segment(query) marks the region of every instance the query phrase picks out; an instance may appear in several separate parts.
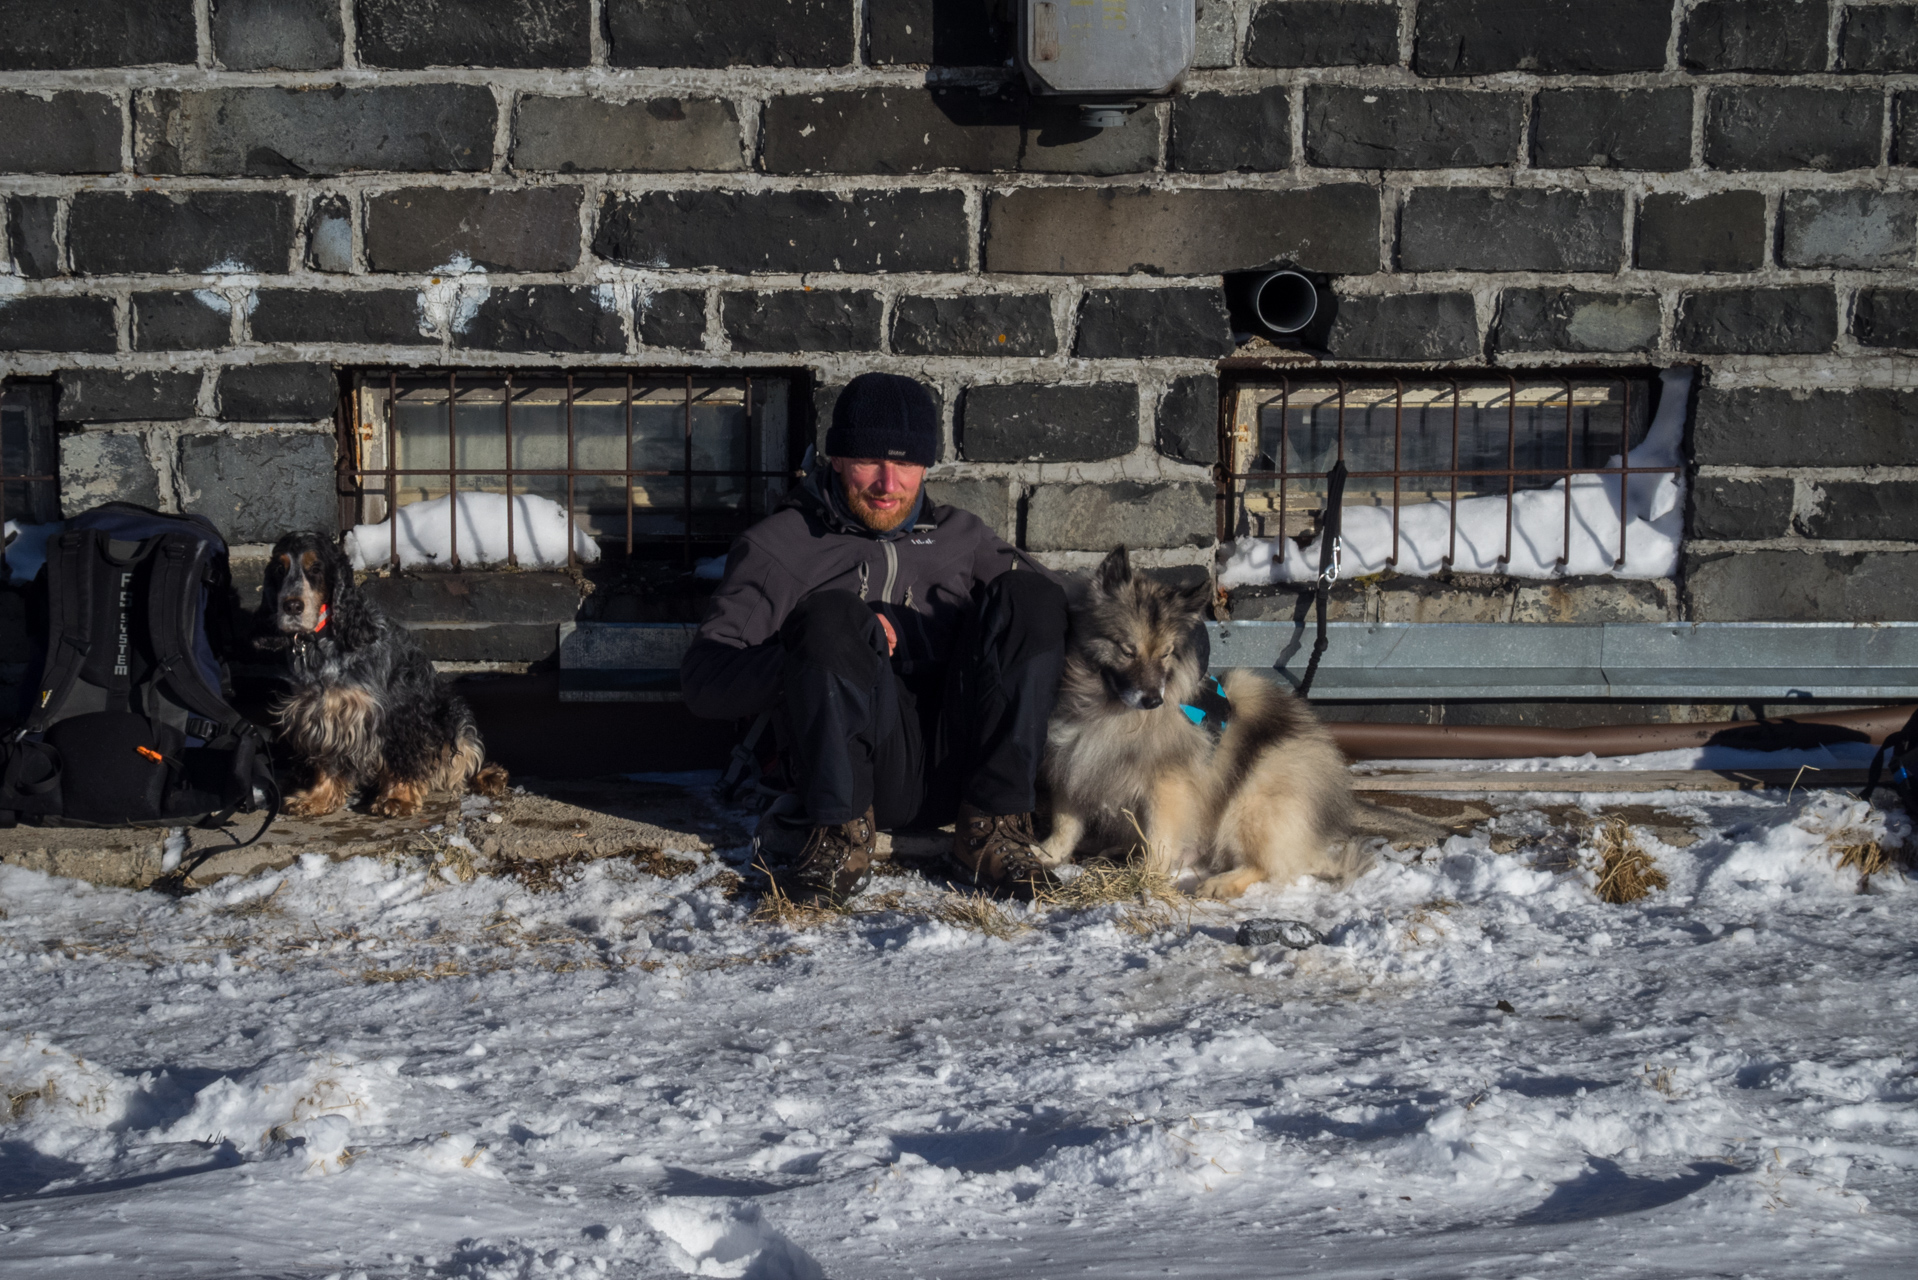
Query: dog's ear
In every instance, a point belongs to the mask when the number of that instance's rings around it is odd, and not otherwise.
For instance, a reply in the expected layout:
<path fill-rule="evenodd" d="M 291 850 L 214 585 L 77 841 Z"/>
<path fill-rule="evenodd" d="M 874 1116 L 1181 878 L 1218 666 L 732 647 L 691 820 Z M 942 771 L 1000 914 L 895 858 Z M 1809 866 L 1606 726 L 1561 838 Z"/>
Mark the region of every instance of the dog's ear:
<path fill-rule="evenodd" d="M 326 543 L 325 574 L 329 613 L 329 626 L 336 629 L 336 640 L 344 649 L 355 650 L 376 642 L 379 634 L 378 624 L 370 605 L 358 588 L 352 561 L 338 543 Z"/>
<path fill-rule="evenodd" d="M 1178 605 L 1182 610 L 1204 617 L 1213 599 L 1213 587 L 1208 579 L 1181 590 L 1175 595 Z"/>
<path fill-rule="evenodd" d="M 1100 591 L 1108 595 L 1116 594 L 1132 580 L 1132 573 L 1126 548 L 1120 544 L 1100 564 L 1095 574 L 1095 582 Z"/>

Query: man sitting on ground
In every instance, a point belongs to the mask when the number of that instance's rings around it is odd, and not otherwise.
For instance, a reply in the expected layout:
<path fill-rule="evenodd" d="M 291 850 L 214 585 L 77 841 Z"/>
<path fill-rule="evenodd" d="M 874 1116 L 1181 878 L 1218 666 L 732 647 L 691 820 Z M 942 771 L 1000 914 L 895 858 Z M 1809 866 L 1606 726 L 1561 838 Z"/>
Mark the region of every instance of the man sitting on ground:
<path fill-rule="evenodd" d="M 956 824 L 952 861 L 975 884 L 1018 892 L 1045 878 L 1031 824 L 1035 779 L 1064 658 L 1067 612 L 1065 591 L 969 512 L 929 501 L 922 484 L 940 446 L 937 412 L 929 390 L 909 377 L 869 372 L 852 380 L 837 399 L 825 443 L 831 469 L 816 467 L 775 513 L 751 527 L 729 550 L 724 576 L 680 672 L 687 705 L 698 716 L 734 719 L 771 711 L 798 790 L 776 802 L 760 824 L 760 850 L 776 880 L 804 899 L 840 901 L 856 893 L 868 877 L 878 830 Z"/>

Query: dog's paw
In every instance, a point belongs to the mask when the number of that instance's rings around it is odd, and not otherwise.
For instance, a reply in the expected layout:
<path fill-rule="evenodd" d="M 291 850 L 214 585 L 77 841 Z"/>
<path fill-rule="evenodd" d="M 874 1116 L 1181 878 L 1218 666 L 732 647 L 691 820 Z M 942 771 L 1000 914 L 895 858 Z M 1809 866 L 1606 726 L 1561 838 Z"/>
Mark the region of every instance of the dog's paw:
<path fill-rule="evenodd" d="M 410 817 L 420 812 L 423 806 L 423 798 L 404 794 L 386 794 L 375 799 L 371 806 L 371 812 L 379 817 L 401 818 Z"/>
<path fill-rule="evenodd" d="M 323 817 L 339 810 L 343 802 L 337 796 L 309 791 L 296 794 L 284 803 L 283 812 L 292 817 Z"/>
<path fill-rule="evenodd" d="M 1239 898 L 1252 886 L 1263 878 L 1258 872 L 1243 868 L 1208 878 L 1199 885 L 1194 892 L 1195 897 L 1218 900 L 1227 900 Z"/>

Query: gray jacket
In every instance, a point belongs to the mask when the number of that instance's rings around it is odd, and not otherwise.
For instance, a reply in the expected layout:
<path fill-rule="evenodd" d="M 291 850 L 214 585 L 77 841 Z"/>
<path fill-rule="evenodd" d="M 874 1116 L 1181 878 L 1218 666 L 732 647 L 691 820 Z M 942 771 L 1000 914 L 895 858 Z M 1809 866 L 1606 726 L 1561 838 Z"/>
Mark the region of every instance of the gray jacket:
<path fill-rule="evenodd" d="M 746 718 L 769 708 L 779 693 L 783 654 L 777 635 L 791 609 L 811 593 L 832 589 L 851 591 L 886 614 L 900 637 L 892 665 L 902 674 L 946 661 L 976 589 L 1014 567 L 1021 555 L 970 512 L 921 499 L 914 516 L 892 533 L 876 534 L 846 508 L 836 475 L 822 464 L 774 513 L 748 529 L 730 548 L 723 577 L 680 672 L 686 705 L 697 715 L 712 718 Z"/>

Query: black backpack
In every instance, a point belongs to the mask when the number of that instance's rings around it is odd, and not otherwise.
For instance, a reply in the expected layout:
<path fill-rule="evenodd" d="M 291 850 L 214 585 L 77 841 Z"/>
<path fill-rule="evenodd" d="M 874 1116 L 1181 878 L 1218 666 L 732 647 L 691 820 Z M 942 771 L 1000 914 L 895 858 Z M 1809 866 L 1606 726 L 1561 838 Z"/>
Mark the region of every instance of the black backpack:
<path fill-rule="evenodd" d="M 1861 799 L 1869 800 L 1873 792 L 1882 784 L 1892 790 L 1912 817 L 1918 817 L 1918 712 L 1915 712 L 1903 728 L 1889 735 L 1872 759 L 1866 786 L 1860 794 Z"/>
<path fill-rule="evenodd" d="M 225 540 L 203 517 L 167 515 L 117 501 L 75 516 L 47 545 L 44 654 L 37 677 L 28 677 L 24 719 L 0 748 L 0 827 L 24 821 L 51 826 L 223 826 L 235 812 L 253 812 L 256 787 L 267 797 L 267 815 L 255 841 L 278 813 L 279 797 L 262 733 L 230 706 L 222 692 L 224 671 L 208 633 L 209 601 L 223 607 L 231 586 Z"/>

